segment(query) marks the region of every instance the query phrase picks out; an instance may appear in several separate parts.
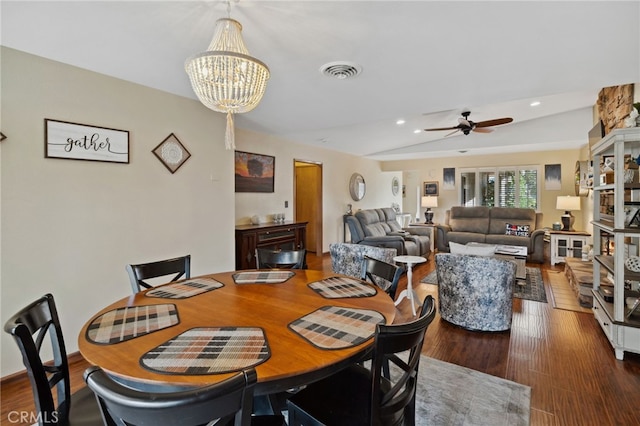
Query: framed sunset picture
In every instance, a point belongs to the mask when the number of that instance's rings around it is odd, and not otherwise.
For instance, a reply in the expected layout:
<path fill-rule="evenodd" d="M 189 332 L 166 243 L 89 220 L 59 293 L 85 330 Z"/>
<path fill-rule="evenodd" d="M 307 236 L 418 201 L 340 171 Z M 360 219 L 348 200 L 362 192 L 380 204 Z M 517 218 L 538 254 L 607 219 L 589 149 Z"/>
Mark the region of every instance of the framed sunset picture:
<path fill-rule="evenodd" d="M 274 193 L 274 188 L 275 157 L 266 155 L 251 153 L 240 151 L 235 151 L 235 192 L 255 192 Z"/>

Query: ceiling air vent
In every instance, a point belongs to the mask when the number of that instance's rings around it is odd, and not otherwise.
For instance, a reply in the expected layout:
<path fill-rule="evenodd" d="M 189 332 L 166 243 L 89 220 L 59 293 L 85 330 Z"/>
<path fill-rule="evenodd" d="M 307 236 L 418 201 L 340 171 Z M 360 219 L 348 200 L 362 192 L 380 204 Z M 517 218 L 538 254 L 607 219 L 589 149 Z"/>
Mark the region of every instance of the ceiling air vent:
<path fill-rule="evenodd" d="M 345 79 L 354 77 L 361 73 L 362 67 L 356 64 L 348 62 L 332 62 L 324 65 L 320 68 L 321 73 L 325 75 L 339 79 Z"/>

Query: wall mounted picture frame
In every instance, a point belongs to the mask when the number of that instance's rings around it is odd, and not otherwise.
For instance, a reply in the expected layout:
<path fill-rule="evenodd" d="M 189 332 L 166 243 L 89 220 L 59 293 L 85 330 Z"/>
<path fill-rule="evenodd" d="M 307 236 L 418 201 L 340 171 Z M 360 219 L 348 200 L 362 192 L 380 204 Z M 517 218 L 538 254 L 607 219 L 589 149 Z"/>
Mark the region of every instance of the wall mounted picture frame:
<path fill-rule="evenodd" d="M 173 132 L 167 137 L 161 143 L 152 150 L 153 153 L 160 161 L 172 174 L 176 172 L 191 156 L 189 152 L 175 135 Z"/>
<path fill-rule="evenodd" d="M 438 182 L 436 181 L 429 181 L 423 183 L 423 196 L 437 196 L 439 195 L 439 191 Z"/>
<path fill-rule="evenodd" d="M 561 190 L 562 186 L 561 175 L 561 164 L 546 164 L 545 167 L 545 190 Z"/>
<path fill-rule="evenodd" d="M 442 189 L 445 190 L 455 190 L 455 168 L 443 168 L 443 182 Z"/>
<path fill-rule="evenodd" d="M 235 193 L 243 192 L 274 193 L 275 160 L 274 156 L 265 155 L 240 151 L 235 151 Z"/>
<path fill-rule="evenodd" d="M 49 119 L 45 119 L 45 158 L 52 158 L 93 161 L 123 163 L 129 164 L 129 131 Z"/>

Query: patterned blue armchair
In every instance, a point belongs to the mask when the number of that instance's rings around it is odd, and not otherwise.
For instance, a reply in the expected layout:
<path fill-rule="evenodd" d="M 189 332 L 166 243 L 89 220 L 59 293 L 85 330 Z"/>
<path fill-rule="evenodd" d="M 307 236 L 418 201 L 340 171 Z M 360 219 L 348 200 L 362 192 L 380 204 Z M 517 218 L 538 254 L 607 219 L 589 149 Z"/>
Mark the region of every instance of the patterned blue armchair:
<path fill-rule="evenodd" d="M 439 307 L 441 317 L 449 322 L 470 330 L 487 331 L 502 331 L 510 329 L 512 321 L 513 291 L 516 267 L 515 262 L 489 257 L 440 253 L 435 255 L 438 281 Z"/>

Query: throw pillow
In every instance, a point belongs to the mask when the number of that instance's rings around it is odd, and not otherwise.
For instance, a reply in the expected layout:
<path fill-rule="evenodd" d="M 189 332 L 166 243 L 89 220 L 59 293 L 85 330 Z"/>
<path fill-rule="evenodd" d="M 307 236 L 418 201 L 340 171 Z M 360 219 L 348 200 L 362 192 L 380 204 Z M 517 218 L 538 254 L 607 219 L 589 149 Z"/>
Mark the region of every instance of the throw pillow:
<path fill-rule="evenodd" d="M 449 247 L 451 255 L 452 254 L 461 255 L 466 254 L 466 247 L 465 245 L 453 242 L 449 242 Z"/>
<path fill-rule="evenodd" d="M 495 255 L 496 245 L 465 245 L 453 242 L 449 242 L 450 253 L 454 254 L 463 255 L 490 256 Z"/>
<path fill-rule="evenodd" d="M 528 225 L 519 225 L 506 223 L 506 228 L 505 235 L 512 235 L 516 236 L 529 237 L 530 235 L 530 226 Z"/>

